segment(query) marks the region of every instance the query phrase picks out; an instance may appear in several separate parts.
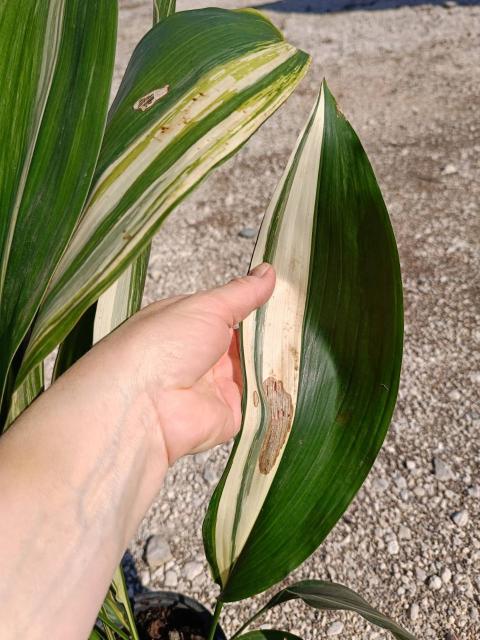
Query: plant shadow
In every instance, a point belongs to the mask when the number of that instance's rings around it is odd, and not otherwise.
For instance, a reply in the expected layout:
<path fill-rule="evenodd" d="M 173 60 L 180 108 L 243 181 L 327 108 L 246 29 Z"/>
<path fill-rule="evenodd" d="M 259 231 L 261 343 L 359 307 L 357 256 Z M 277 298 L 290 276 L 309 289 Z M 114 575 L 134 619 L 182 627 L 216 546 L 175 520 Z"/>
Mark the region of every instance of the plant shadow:
<path fill-rule="evenodd" d="M 412 7 L 424 5 L 437 6 L 442 6 L 446 8 L 452 8 L 455 6 L 472 6 L 480 4 L 480 0 L 274 0 L 274 1 L 255 6 L 256 9 L 289 13 L 325 13 L 345 11 L 366 10 L 374 11 L 398 8 L 407 6 Z"/>

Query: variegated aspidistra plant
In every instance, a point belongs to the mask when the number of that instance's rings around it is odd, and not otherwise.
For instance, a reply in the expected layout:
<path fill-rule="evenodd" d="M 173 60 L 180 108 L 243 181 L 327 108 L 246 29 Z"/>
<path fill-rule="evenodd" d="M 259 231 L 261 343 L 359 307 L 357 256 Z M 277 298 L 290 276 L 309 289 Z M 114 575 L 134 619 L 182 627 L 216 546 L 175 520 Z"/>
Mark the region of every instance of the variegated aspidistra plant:
<path fill-rule="evenodd" d="M 59 376 L 87 350 L 140 307 L 148 264 L 150 241 L 168 214 L 210 171 L 233 154 L 288 97 L 308 69 L 309 55 L 294 48 L 266 18 L 254 10 L 203 9 L 176 13 L 175 0 L 153 0 L 154 25 L 135 49 L 114 101 L 108 109 L 116 43 L 117 1 L 111 0 L 26 0 L 0 3 L 0 75 L 3 84 L 0 105 L 0 361 L 1 430 L 5 430 L 44 389 L 44 359 L 58 346 L 53 378 Z M 365 152 L 324 81 L 312 111 L 266 213 L 252 259 L 254 264 L 266 260 L 275 266 L 278 284 L 270 301 L 245 321 L 240 328 L 244 384 L 243 423 L 224 473 L 210 503 L 203 530 L 206 554 L 220 591 L 211 632 L 212 638 L 223 604 L 256 595 L 281 581 L 316 549 L 342 515 L 363 482 L 381 446 L 392 415 L 398 387 L 402 349 L 402 290 L 396 245 L 384 202 Z M 293 638 L 289 633 L 270 629 L 242 632 L 266 610 L 295 598 L 318 609 L 350 609 L 402 640 L 414 637 L 342 585 L 313 580 L 293 584 L 280 591 L 232 636 L 250 640 Z M 101 609 L 92 639 L 139 638 L 120 568 Z"/>

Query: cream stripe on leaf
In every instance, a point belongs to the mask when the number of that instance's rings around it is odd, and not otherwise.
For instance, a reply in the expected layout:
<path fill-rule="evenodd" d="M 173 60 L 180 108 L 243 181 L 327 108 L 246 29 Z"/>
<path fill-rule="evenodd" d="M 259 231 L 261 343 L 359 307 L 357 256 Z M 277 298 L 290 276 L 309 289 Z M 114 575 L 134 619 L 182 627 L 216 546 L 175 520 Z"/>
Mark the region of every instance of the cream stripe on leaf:
<path fill-rule="evenodd" d="M 361 144 L 324 83 L 316 105 L 271 202 L 261 229 L 252 262 L 270 261 L 277 269 L 277 286 L 270 301 L 241 325 L 244 380 L 243 424 L 224 474 L 212 498 L 204 525 L 204 545 L 215 578 L 222 588 L 221 600 L 228 601 L 249 597 L 277 583 L 314 551 L 347 507 L 369 471 L 388 428 L 397 393 L 402 349 L 402 293 L 397 251 L 386 208 L 372 170 Z"/>
<path fill-rule="evenodd" d="M 82 314 L 119 276 L 148 243 L 165 217 L 209 171 L 235 152 L 278 107 L 293 90 L 305 72 L 309 61 L 308 56 L 289 45 L 271 23 L 257 12 L 207 9 L 175 14 L 154 27 L 143 39 L 132 56 L 126 74 L 111 110 L 93 188 L 80 223 L 56 272 L 39 314 L 17 382 L 67 334 Z"/>
<path fill-rule="evenodd" d="M 0 279 L 0 396 L 8 388 L 5 398 L 9 398 L 24 347 L 22 343 L 38 310 L 48 284 L 76 224 L 90 187 L 105 126 L 115 51 L 117 12 L 116 2 L 109 0 L 93 0 L 87 3 L 80 0 L 22 0 L 22 2 L 2 2 L 0 8 L 0 75 L 2 79 L 2 98 L 0 105 Z M 5 423 L 9 403 L 5 399 L 0 422 Z M 40 380 L 36 373 L 30 381 Z"/>

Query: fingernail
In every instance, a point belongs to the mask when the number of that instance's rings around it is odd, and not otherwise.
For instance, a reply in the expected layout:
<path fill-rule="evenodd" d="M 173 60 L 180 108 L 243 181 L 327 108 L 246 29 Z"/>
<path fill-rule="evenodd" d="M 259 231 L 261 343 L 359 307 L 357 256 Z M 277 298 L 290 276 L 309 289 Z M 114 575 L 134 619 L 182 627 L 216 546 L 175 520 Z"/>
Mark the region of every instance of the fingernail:
<path fill-rule="evenodd" d="M 251 270 L 250 269 L 249 275 L 252 275 L 256 277 L 261 278 L 271 269 L 271 265 L 269 263 L 263 262 Z"/>

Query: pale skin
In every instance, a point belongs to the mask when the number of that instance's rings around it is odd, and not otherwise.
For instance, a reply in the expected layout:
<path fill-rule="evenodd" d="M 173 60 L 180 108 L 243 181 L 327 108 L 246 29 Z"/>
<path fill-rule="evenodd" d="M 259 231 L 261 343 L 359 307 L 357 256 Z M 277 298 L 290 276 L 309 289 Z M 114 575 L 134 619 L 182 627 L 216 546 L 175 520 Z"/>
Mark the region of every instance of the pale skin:
<path fill-rule="evenodd" d="M 16 638 L 85 640 L 89 635 L 115 569 L 141 519 L 159 491 L 168 467 L 182 456 L 207 449 L 232 438 L 241 426 L 241 382 L 234 326 L 269 299 L 275 284 L 274 269 L 263 263 L 247 276 L 216 289 L 157 302 L 142 310 L 97 345 L 24 412 L 0 442 L 0 640 Z"/>

